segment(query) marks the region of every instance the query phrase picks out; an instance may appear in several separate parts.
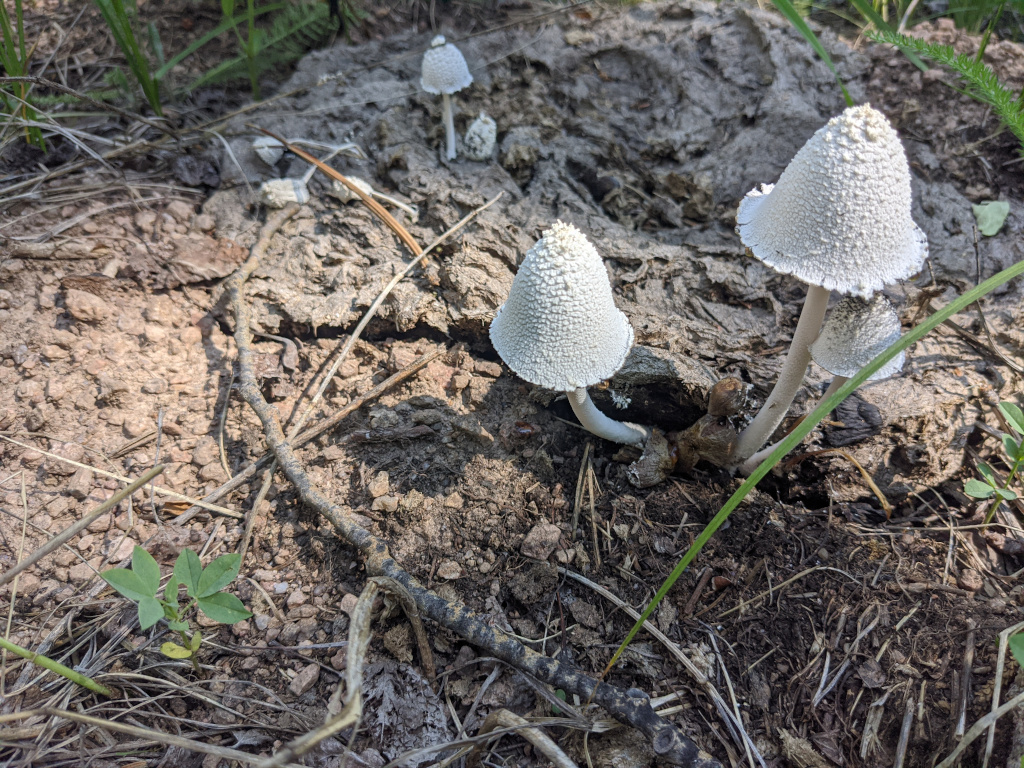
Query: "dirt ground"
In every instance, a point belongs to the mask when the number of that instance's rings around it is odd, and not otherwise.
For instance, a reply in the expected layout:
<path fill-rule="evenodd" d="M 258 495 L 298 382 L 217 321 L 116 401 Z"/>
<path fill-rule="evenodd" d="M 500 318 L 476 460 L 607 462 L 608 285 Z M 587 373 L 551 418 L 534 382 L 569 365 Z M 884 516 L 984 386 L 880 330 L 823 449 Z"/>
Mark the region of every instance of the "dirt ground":
<path fill-rule="evenodd" d="M 844 105 L 831 73 L 781 18 L 750 5 L 679 0 L 618 8 L 591 5 L 526 24 L 535 7 L 510 5 L 482 22 L 447 7 L 435 20 L 463 49 L 476 81 L 454 99 L 459 135 L 481 110 L 498 122 L 498 144 L 489 162 L 444 161 L 440 101 L 418 90 L 420 55 L 433 36 L 423 9 L 374 14 L 354 40 L 308 54 L 268 105 L 232 118 L 204 143 L 159 147 L 41 184 L 37 198 L 0 190 L 0 472 L 0 570 L 9 567 L 112 495 L 127 477 L 164 462 L 160 487 L 198 499 L 266 452 L 260 423 L 233 389 L 236 352 L 222 282 L 244 259 L 266 214 L 253 190 L 269 178 L 302 175 L 306 165 L 288 155 L 272 168 L 252 152 L 253 124 L 293 138 L 356 143 L 366 158 L 336 157 L 334 166 L 417 208 L 418 219 L 393 211 L 423 244 L 499 193 L 503 196 L 439 249 L 386 299 L 327 392 L 321 413 L 333 412 L 432 349 L 443 355 L 299 451 L 316 487 L 389 543 L 399 564 L 444 596 L 461 600 L 535 649 L 598 675 L 633 622 L 612 602 L 564 571 L 580 574 L 640 610 L 739 481 L 708 464 L 644 490 L 627 482 L 628 457 L 576 427 L 566 401 L 515 378 L 490 347 L 486 331 L 524 253 L 554 219 L 571 221 L 589 236 L 608 263 L 618 305 L 633 321 L 638 348 L 595 402 L 623 419 L 678 431 L 701 417 L 710 385 L 729 374 L 752 384 L 748 407 L 754 410 L 772 386 L 802 301 L 803 287 L 748 258 L 733 231 L 737 201 L 758 183 L 774 181 L 801 144 Z M 1018 281 L 981 303 L 991 342 L 974 311 L 913 347 L 900 376 L 861 389 L 785 466 L 768 477 L 704 550 L 655 614 L 668 645 L 642 632 L 608 679 L 667 699 L 671 719 L 724 764 L 749 764 L 743 743 L 707 692 L 720 690 L 767 766 L 893 766 L 903 731 L 907 766 L 933 766 L 992 705 L 998 668 L 1004 702 L 1024 688 L 1015 662 L 997 667 L 998 633 L 1024 620 L 1024 533 L 1019 502 L 982 533 L 983 509 L 960 492 L 975 462 L 996 452 L 994 403 L 1023 398 L 1024 289 Z M 187 502 L 146 492 L 108 515 L 0 591 L 12 610 L 9 637 L 125 691 L 111 704 L 10 657 L 3 668 L 3 714 L 50 703 L 263 755 L 321 723 L 343 679 L 349 612 L 365 581 L 360 561 L 278 476 L 257 509 L 258 479 L 217 502 L 233 515 L 205 511 L 182 521 Z M 929 236 L 931 258 L 919 279 L 887 289 L 907 328 L 969 286 L 1024 258 L 1024 186 L 1012 139 L 986 110 L 950 88 L 948 72 L 920 72 L 895 51 L 822 33 L 852 96 L 882 109 L 902 134 L 914 176 L 914 218 Z M 262 390 L 285 420 L 304 410 L 312 383 L 384 286 L 412 257 L 397 238 L 360 204 L 338 202 L 321 176 L 311 181 L 312 200 L 280 231 L 248 286 Z M 309 764 L 381 766 L 407 751 L 471 735 L 494 709 L 550 718 L 553 709 L 531 680 L 428 625 L 440 682 L 428 682 L 400 611 L 387 611 L 377 622 L 364 677 L 365 717 L 359 733 L 325 740 Z M 95 577 L 142 542 L 168 568 L 186 545 L 210 557 L 249 545 L 235 591 L 255 616 L 230 628 L 203 622 L 205 678 L 159 654 L 163 630 L 140 632 L 133 608 Z M 0 758 L 12 765 L 194 765 L 215 768 L 218 759 L 42 717 L 0 728 Z M 554 727 L 550 732 L 577 763 L 611 767 L 654 764 L 643 737 L 623 729 L 588 735 Z M 1018 766 L 1024 747 L 1024 715 L 999 719 L 991 765 Z M 1008 200 L 1011 213 L 1001 233 L 974 241 L 972 202 Z M 1024 49 L 997 42 L 986 55 L 1011 87 L 1024 87 Z M 487 765 L 546 765 L 525 741 L 508 735 L 491 752 Z M 814 366 L 794 410 L 799 414 L 829 382 Z M 21 181 L 39 170 L 8 156 L 8 180 Z M 957 35 L 940 24 L 917 31 L 950 43 Z M 579 486 L 592 465 L 594 513 Z M 965 765 L 979 764 L 984 737 L 965 753 Z M 680 665 L 675 650 L 688 656 L 703 681 Z M 437 753 L 405 763 L 432 766 Z"/>

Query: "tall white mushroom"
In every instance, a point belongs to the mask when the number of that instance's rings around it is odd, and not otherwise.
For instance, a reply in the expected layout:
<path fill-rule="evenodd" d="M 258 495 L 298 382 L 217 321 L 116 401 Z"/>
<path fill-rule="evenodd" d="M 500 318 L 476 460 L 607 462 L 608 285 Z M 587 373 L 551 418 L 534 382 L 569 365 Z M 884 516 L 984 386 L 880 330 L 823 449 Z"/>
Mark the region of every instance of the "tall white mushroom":
<path fill-rule="evenodd" d="M 643 445 L 651 433 L 648 428 L 614 420 L 599 411 L 593 403 L 586 388 L 611 377 L 622 365 L 633 343 L 634 332 L 626 316 L 615 306 L 605 265 L 594 247 L 580 231 L 570 224 L 557 221 L 527 253 L 517 273 L 505 304 L 500 308 L 490 327 L 490 338 L 497 352 L 515 373 L 530 382 L 553 390 L 567 392 L 571 407 L 585 429 L 605 439 L 632 445 Z"/>
<path fill-rule="evenodd" d="M 835 377 L 819 400 L 823 403 L 863 367 L 900 338 L 901 330 L 899 318 L 893 306 L 883 294 L 877 292 L 869 301 L 855 296 L 846 298 L 833 308 L 821 329 L 819 336 L 810 347 L 811 356 L 816 363 Z M 897 356 L 868 378 L 869 382 L 890 378 L 902 369 L 906 357 L 901 351 Z M 745 476 L 753 471 L 775 448 L 776 443 L 755 453 L 741 465 L 740 470 Z"/>
<path fill-rule="evenodd" d="M 467 87 L 474 81 L 462 54 L 456 46 L 446 42 L 444 36 L 438 35 L 431 41 L 431 47 L 424 55 L 421 72 L 421 87 L 428 93 L 442 95 L 443 105 L 443 119 L 446 127 L 447 159 L 453 161 L 456 157 L 456 140 L 450 95 Z"/>
<path fill-rule="evenodd" d="M 831 290 L 867 298 L 887 284 L 910 277 L 921 269 L 928 250 L 925 234 L 911 219 L 911 191 L 909 167 L 897 134 L 881 113 L 866 105 L 847 109 L 816 132 L 797 154 L 775 184 L 751 191 L 741 202 L 737 216 L 737 230 L 749 253 L 780 273 L 793 275 L 808 285 L 807 297 L 776 386 L 754 419 L 740 434 L 732 460 L 740 465 L 759 449 L 784 419 L 811 360 L 810 344 L 818 336 Z"/>

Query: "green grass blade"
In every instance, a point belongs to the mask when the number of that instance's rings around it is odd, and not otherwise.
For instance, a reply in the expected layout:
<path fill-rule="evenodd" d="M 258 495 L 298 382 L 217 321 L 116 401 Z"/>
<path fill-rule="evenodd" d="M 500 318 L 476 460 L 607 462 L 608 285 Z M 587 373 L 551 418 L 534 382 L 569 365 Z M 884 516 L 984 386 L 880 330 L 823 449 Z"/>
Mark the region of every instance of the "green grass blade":
<path fill-rule="evenodd" d="M 881 17 L 868 0 L 850 0 L 851 4 L 855 6 L 860 13 L 880 32 L 895 33 L 895 30 Z M 928 67 L 914 52 L 903 51 L 910 61 L 922 71 L 927 71 Z"/>
<path fill-rule="evenodd" d="M 158 81 L 163 80 L 172 69 L 201 48 L 225 32 L 235 27 L 245 19 L 241 17 L 224 19 L 213 29 L 192 43 L 169 60 L 154 73 L 153 78 Z M 285 3 L 275 3 L 258 8 L 255 12 L 256 16 L 278 11 L 285 7 Z"/>
<path fill-rule="evenodd" d="M 876 357 L 803 420 L 756 469 L 727 501 L 699 535 L 654 596 L 611 659 L 604 673 L 612 667 L 660 602 L 712 536 L 744 499 L 780 460 L 798 445 L 823 419 L 872 375 L 900 353 L 929 333 L 946 320 L 965 309 L 996 288 L 1024 274 L 1024 260 L 995 275 L 933 314 Z"/>
<path fill-rule="evenodd" d="M 159 84 L 152 77 L 149 63 L 139 47 L 138 42 L 125 9 L 123 0 L 94 0 L 110 30 L 118 46 L 127 60 L 129 67 L 143 91 L 147 101 L 158 116 L 162 116 L 162 111 L 159 93 Z"/>
<path fill-rule="evenodd" d="M 109 698 L 113 697 L 113 692 L 109 689 L 86 676 L 50 658 L 23 648 L 0 636 L 0 648 L 12 653 L 36 665 L 51 671 L 89 690 Z"/>
<path fill-rule="evenodd" d="M 843 94 L 847 106 L 853 106 L 854 102 L 847 90 L 829 54 L 808 24 L 789 0 L 771 0 L 776 7 L 803 36 L 832 72 Z"/>
<path fill-rule="evenodd" d="M 928 42 L 896 33 L 879 31 L 868 36 L 875 41 L 895 45 L 905 52 L 915 53 L 937 62 L 955 71 L 966 84 L 966 93 L 980 102 L 989 105 L 1001 120 L 1016 136 L 1024 149 L 1024 99 L 1003 86 L 993 71 L 986 65 L 965 54 L 957 54 L 951 47 Z"/>

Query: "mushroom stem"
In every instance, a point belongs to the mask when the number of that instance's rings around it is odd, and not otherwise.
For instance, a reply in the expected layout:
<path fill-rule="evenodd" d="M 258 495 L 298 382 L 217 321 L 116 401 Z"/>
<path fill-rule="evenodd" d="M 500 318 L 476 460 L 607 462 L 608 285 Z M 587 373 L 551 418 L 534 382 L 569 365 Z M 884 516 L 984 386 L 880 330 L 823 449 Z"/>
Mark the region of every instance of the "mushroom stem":
<path fill-rule="evenodd" d="M 760 464 L 766 458 L 778 447 L 781 440 L 758 451 L 742 463 L 739 468 L 739 474 L 743 476 L 749 476 Z M 835 376 L 818 402 L 819 404 L 827 400 L 844 384 L 848 381 L 848 377 Z M 806 414 L 796 421 L 787 433 L 787 437 L 806 417 Z"/>
<path fill-rule="evenodd" d="M 597 409 L 584 386 L 566 394 L 573 411 L 584 428 L 595 435 L 614 442 L 643 447 L 651 433 L 649 429 L 638 425 L 614 420 Z"/>
<path fill-rule="evenodd" d="M 448 161 L 456 159 L 456 136 L 454 126 L 451 98 L 450 94 L 442 94 L 443 106 L 443 119 L 445 123 L 446 131 L 447 153 L 447 157 Z"/>
<path fill-rule="evenodd" d="M 788 354 L 773 390 L 752 422 L 740 433 L 733 456 L 734 464 L 738 466 L 746 462 L 769 438 L 785 417 L 794 398 L 801 385 L 811 359 L 810 346 L 819 334 L 827 307 L 830 291 L 819 286 L 810 285 Z"/>

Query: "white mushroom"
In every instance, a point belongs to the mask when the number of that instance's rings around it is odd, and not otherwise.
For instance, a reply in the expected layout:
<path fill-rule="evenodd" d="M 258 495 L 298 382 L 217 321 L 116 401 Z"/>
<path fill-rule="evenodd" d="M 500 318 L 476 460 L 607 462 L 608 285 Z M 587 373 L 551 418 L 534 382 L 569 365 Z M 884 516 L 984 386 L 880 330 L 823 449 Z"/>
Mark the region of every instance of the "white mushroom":
<path fill-rule="evenodd" d="M 615 306 L 605 265 L 593 245 L 573 225 L 557 221 L 527 253 L 518 271 L 506 302 L 499 310 L 490 327 L 490 338 L 496 350 L 513 371 L 529 382 L 554 390 L 567 392 L 571 407 L 584 428 L 603 438 L 626 444 L 643 445 L 651 432 L 648 428 L 613 420 L 598 410 L 585 389 L 611 377 L 622 365 L 633 343 L 634 332 L 626 316 Z"/>
<path fill-rule="evenodd" d="M 359 177 L 347 176 L 348 180 L 356 186 L 366 195 L 374 197 L 406 212 L 414 223 L 418 220 L 418 209 L 387 195 L 374 190 L 370 184 Z M 360 198 L 353 191 L 337 180 L 333 180 L 328 193 L 344 204 Z"/>
<path fill-rule="evenodd" d="M 259 195 L 262 202 L 270 208 L 282 208 L 292 203 L 305 204 L 310 198 L 308 183 L 317 170 L 317 166 L 311 166 L 301 178 L 272 179 L 265 182 L 259 187 Z M 335 148 L 324 158 L 324 163 L 340 153 L 356 145 L 343 145 Z"/>
<path fill-rule="evenodd" d="M 843 382 L 856 374 L 880 353 L 900 339 L 901 328 L 899 318 L 893 306 L 883 294 L 877 293 L 868 301 L 857 297 L 848 297 L 833 308 L 823 326 L 817 339 L 810 348 L 813 361 Z M 906 355 L 902 352 L 867 379 L 872 382 L 891 377 L 902 369 Z M 841 383 L 837 387 L 833 381 L 832 392 L 839 387 Z"/>
<path fill-rule="evenodd" d="M 281 179 L 272 179 L 265 182 L 259 187 L 259 195 L 262 202 L 270 208 L 283 208 L 292 203 L 305 204 L 309 199 L 309 193 L 307 185 L 303 179 L 285 178 Z"/>
<path fill-rule="evenodd" d="M 467 87 L 474 81 L 465 60 L 458 48 L 446 42 L 444 36 L 438 35 L 432 40 L 430 49 L 424 54 L 421 73 L 421 87 L 428 93 L 442 95 L 443 105 L 443 119 L 446 127 L 447 159 L 453 161 L 456 157 L 456 140 L 450 95 Z"/>
<path fill-rule="evenodd" d="M 497 136 L 497 126 L 494 120 L 482 112 L 469 126 L 464 137 L 463 144 L 465 155 L 471 160 L 481 162 L 488 161 L 492 156 Z"/>
<path fill-rule="evenodd" d="M 748 194 L 740 204 L 737 216 L 738 232 L 749 253 L 777 271 L 793 275 L 810 286 L 788 355 L 773 391 L 753 421 L 740 434 L 733 458 L 740 464 L 756 452 L 784 419 L 810 362 L 810 344 L 818 336 L 831 289 L 868 298 L 886 284 L 910 277 L 920 270 L 928 251 L 926 236 L 911 218 L 910 172 L 898 136 L 881 113 L 866 105 L 847 109 L 814 134 L 788 165 L 776 185 L 764 185 Z"/>
<path fill-rule="evenodd" d="M 275 138 L 265 135 L 261 135 L 252 140 L 252 149 L 263 162 L 270 166 L 274 166 L 279 162 L 285 151 L 283 144 Z M 302 145 L 318 149 L 331 150 L 337 153 L 346 153 L 358 158 L 366 158 L 359 146 L 353 143 L 347 143 L 340 145 L 333 145 L 322 142 L 297 138 L 299 139 L 288 139 L 289 144 Z"/>
<path fill-rule="evenodd" d="M 270 166 L 274 166 L 279 162 L 285 151 L 282 143 L 276 139 L 266 135 L 262 135 L 253 140 L 252 147 L 259 158 L 265 163 Z"/>
<path fill-rule="evenodd" d="M 893 306 L 883 294 L 877 293 L 868 301 L 858 297 L 847 297 L 833 308 L 825 322 L 818 337 L 810 347 L 811 356 L 816 364 L 835 376 L 818 402 L 825 402 L 844 384 L 879 354 L 900 339 L 901 331 L 899 318 Z M 889 378 L 902 370 L 905 354 L 901 352 L 867 379 L 873 381 Z M 739 467 L 742 474 L 749 474 L 776 448 L 776 444 L 757 451 Z"/>

